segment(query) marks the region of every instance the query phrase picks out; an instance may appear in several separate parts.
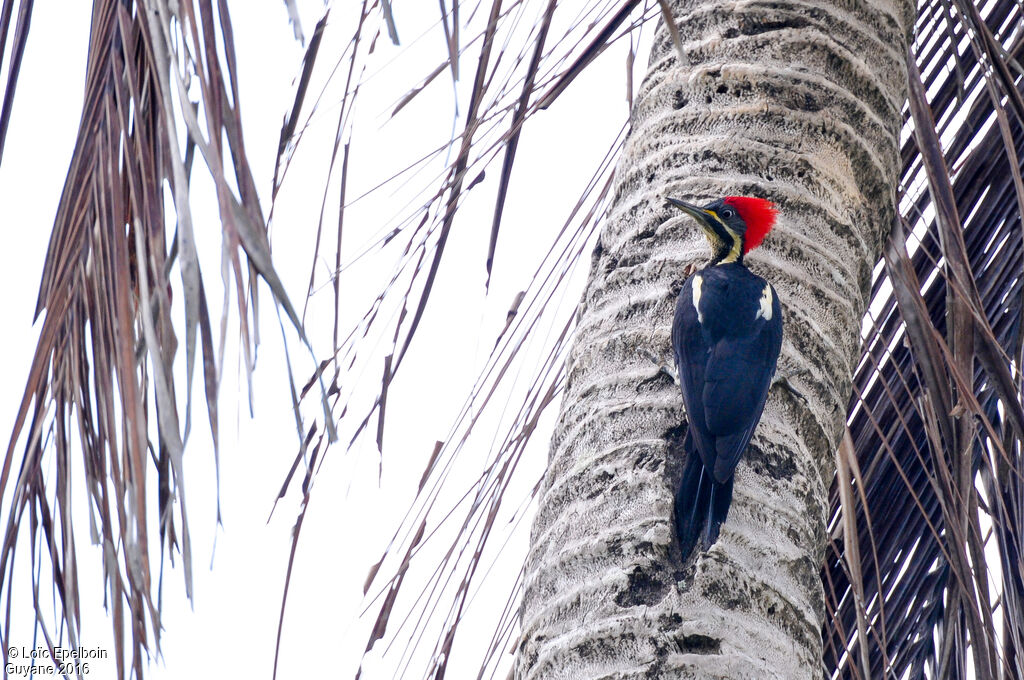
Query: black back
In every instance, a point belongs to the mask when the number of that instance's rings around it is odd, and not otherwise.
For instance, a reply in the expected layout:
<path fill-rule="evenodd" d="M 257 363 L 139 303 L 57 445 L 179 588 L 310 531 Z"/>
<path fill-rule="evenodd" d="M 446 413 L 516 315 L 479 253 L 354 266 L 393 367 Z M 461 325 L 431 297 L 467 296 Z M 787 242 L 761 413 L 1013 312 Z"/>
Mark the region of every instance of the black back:
<path fill-rule="evenodd" d="M 682 392 L 695 445 L 705 466 L 718 484 L 731 480 L 736 464 L 747 446 L 762 413 L 782 343 L 782 313 L 777 294 L 766 281 L 737 262 L 708 267 L 686 280 L 677 301 L 672 341 Z M 770 314 L 765 314 L 762 301 L 766 286 L 771 293 Z M 699 309 L 694 306 L 694 288 L 699 277 L 700 282 Z"/>

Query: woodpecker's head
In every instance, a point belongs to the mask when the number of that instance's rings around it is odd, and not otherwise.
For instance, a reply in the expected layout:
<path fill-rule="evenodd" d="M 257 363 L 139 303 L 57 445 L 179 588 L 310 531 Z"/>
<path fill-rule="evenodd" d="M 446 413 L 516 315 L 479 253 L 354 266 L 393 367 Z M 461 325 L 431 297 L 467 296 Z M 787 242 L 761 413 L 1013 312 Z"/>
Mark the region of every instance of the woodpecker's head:
<path fill-rule="evenodd" d="M 777 211 L 773 203 L 765 199 L 749 197 L 728 196 L 701 207 L 670 197 L 666 200 L 697 220 L 712 248 L 713 263 L 741 262 L 745 254 L 759 245 L 774 225 Z"/>

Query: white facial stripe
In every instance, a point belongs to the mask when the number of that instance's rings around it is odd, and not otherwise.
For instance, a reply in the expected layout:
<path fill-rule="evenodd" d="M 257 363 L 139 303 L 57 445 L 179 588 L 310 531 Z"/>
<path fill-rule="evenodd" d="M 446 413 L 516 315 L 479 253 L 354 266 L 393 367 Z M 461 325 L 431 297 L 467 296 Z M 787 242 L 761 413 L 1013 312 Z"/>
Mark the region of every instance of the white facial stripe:
<path fill-rule="evenodd" d="M 697 312 L 698 322 L 703 324 L 703 316 L 700 306 L 700 302 L 702 291 L 702 277 L 698 274 L 693 277 L 692 290 L 692 297 L 693 305 Z"/>
<path fill-rule="evenodd" d="M 772 290 L 769 284 L 766 283 L 761 295 L 759 309 L 754 319 L 763 318 L 766 320 L 771 320 L 773 315 L 773 297 Z"/>

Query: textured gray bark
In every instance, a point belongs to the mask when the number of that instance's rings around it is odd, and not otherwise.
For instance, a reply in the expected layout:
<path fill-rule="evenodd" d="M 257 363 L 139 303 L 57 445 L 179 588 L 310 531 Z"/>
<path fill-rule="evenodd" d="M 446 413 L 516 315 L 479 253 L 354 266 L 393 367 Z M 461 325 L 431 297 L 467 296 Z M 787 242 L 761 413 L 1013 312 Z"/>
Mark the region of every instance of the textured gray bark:
<path fill-rule="evenodd" d="M 820 678 L 824 599 L 818 572 L 827 538 L 825 522 L 834 449 L 841 437 L 871 273 L 894 215 L 899 135 L 906 84 L 904 59 L 915 8 L 908 0 L 832 2 L 688 2 L 673 3 L 690 63 L 679 69 L 664 26 L 659 31 L 651 63 L 633 112 L 632 131 L 617 170 L 615 197 L 597 248 L 568 370 L 568 382 L 535 521 L 528 561 L 516 675 L 523 679 L 656 678 Z M 707 262 L 707 245 L 692 221 L 664 204 L 666 193 L 701 203 L 727 194 L 772 198 L 781 208 L 779 223 L 762 247 L 746 259 L 753 270 L 774 283 L 784 307 L 785 335 L 778 371 L 808 399 L 806 404 L 781 385 L 773 386 L 763 419 L 737 473 L 732 509 L 716 545 L 681 564 L 672 521 L 673 492 L 681 475 L 684 415 L 678 390 L 645 355 L 650 350 L 670 365 L 669 328 L 674 301 L 688 264 Z"/>

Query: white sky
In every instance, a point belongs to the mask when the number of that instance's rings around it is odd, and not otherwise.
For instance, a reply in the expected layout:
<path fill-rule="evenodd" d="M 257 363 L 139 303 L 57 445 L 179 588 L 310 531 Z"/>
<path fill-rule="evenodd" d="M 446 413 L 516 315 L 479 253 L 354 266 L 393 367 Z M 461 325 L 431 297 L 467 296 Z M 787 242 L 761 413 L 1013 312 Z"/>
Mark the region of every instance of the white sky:
<path fill-rule="evenodd" d="M 413 353 L 390 397 L 381 488 L 377 486 L 377 456 L 371 441 L 346 456 L 343 444 L 333 448 L 317 479 L 298 554 L 287 611 L 279 678 L 352 677 L 376 610 L 357 622 L 363 580 L 405 511 L 434 441 L 445 437 L 516 291 L 523 288 L 538 259 L 625 118 L 625 45 L 619 44 L 525 131 L 512 184 L 489 298 L 484 297 L 484 265 L 494 183 L 475 192 L 477 204 L 457 221 L 446 258 L 462 258 L 472 266 L 440 278 Z M 229 353 L 223 373 L 220 404 L 223 531 L 215 532 L 214 469 L 201 385 L 197 378 L 192 433 L 184 459 L 194 555 L 195 597 L 191 609 L 185 599 L 180 568 L 164 574 L 162 659 L 149 665 L 147 678 L 269 677 L 300 476 L 268 525 L 266 518 L 297 448 L 278 330 L 266 286 L 261 292 L 261 348 L 255 379 L 255 418 L 249 418 L 236 355 Z M 49 233 L 78 128 L 90 3 L 37 3 L 0 174 L 0 199 L 7 222 L 6 248 L 0 250 L 0 283 L 5 295 L 7 326 L 0 345 L 5 388 L 0 391 L 0 432 L 10 433 L 38 331 L 29 325 Z M 266 211 L 281 118 L 292 101 L 292 79 L 298 72 L 303 49 L 293 40 L 283 1 L 232 4 L 247 148 Z M 404 127 L 384 124 L 392 103 L 444 58 L 441 33 L 432 33 L 377 77 L 365 95 L 352 164 L 366 173 L 350 177 L 350 197 L 387 176 L 374 156 L 393 172 L 405 166 L 393 160 L 444 140 L 451 132 L 451 79 L 440 77 L 408 113 Z M 305 293 L 323 177 L 336 122 L 337 103 L 327 98 L 296 160 L 276 210 L 272 237 L 275 259 L 293 301 L 300 307 Z M 77 490 L 78 551 L 83 605 L 82 645 L 114 650 L 102 598 L 99 549 L 89 544 L 84 494 Z M 473 626 L 464 626 L 448 677 L 475 676 L 476 655 L 467 654 L 460 672 L 459 645 L 476 646 L 466 631 L 478 631 L 484 646 L 491 635 L 486 616 L 499 610 L 525 553 L 526 532 L 519 531 L 493 575 L 496 592 L 477 599 Z M 192 203 L 213 318 L 222 295 L 218 273 L 219 226 L 208 185 L 197 159 Z M 347 217 L 353 251 L 395 213 L 395 197 L 384 194 Z M 346 291 L 347 314 L 361 316 L 360 295 L 376 295 L 379 276 L 390 273 L 392 260 L 370 261 L 354 269 Z M 394 2 L 403 47 L 437 18 L 436 3 Z M 330 292 L 324 292 L 311 304 L 312 339 L 321 357 L 330 349 Z M 551 417 L 545 430 L 536 434 L 532 460 L 524 464 L 522 483 L 506 504 L 516 506 L 542 469 Z M 321 54 L 321 62 L 336 58 L 350 33 L 338 5 Z M 30 618 L 16 616 L 10 642 L 27 648 L 34 644 Z M 310 361 L 292 337 L 292 355 L 300 384 L 310 370 Z M 319 1 L 300 3 L 307 36 L 319 17 Z M 363 678 L 390 677 L 392 658 L 365 668 Z M 588 262 L 586 258 L 564 303 L 574 306 Z M 366 374 L 369 394 L 375 392 L 381 371 L 375 362 Z M 113 662 L 91 668 L 90 677 L 113 677 Z M 381 39 L 379 65 L 400 52 Z M 465 62 L 461 87 L 471 81 L 475 57 Z M 15 575 L 15 584 L 29 584 L 24 568 Z M 179 367 L 179 399 L 184 399 L 185 379 Z"/>

